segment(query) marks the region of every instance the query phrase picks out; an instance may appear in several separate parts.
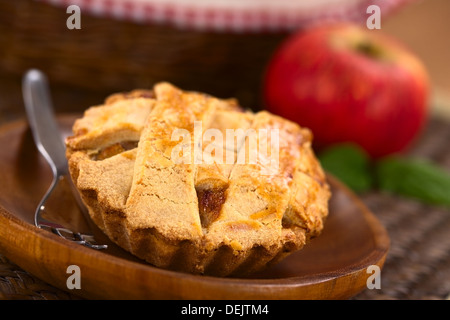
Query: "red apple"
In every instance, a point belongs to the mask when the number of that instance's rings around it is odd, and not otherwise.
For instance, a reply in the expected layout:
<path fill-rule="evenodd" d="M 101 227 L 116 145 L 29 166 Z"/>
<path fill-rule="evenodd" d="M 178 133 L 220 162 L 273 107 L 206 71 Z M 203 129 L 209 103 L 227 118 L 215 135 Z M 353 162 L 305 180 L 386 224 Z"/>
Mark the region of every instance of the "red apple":
<path fill-rule="evenodd" d="M 410 145 L 426 121 L 429 85 L 428 75 L 420 60 L 396 40 L 378 30 L 371 30 L 351 24 L 340 24 L 317 27 L 294 34 L 281 45 L 270 61 L 264 81 L 264 99 L 268 110 L 310 128 L 313 132 L 316 147 L 320 148 L 341 142 L 352 142 L 360 145 L 374 158 L 403 151 Z"/>

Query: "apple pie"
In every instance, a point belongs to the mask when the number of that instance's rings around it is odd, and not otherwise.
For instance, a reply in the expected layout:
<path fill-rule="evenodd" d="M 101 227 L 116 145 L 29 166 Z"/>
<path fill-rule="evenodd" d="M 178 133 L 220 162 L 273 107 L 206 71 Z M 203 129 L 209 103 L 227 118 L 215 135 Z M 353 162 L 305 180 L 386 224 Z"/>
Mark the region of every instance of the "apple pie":
<path fill-rule="evenodd" d="M 312 137 L 310 130 L 265 111 L 253 112 L 241 108 L 235 99 L 219 99 L 203 93 L 184 91 L 169 83 L 160 82 L 150 90 L 136 90 L 109 96 L 103 104 L 89 108 L 73 125 L 73 135 L 66 139 L 67 155 L 71 176 L 95 224 L 117 245 L 157 267 L 197 274 L 220 276 L 238 276 L 252 273 L 279 261 L 291 253 L 302 248 L 310 239 L 320 234 L 327 216 L 330 191 L 325 175 L 311 147 Z"/>

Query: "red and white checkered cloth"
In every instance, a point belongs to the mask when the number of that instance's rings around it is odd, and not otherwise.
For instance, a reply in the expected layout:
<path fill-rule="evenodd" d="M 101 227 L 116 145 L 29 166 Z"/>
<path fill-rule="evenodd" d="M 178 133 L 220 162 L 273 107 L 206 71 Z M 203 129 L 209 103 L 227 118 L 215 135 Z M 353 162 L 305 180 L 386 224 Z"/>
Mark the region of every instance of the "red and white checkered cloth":
<path fill-rule="evenodd" d="M 82 13 L 104 16 L 141 23 L 155 23 L 172 25 L 184 29 L 194 29 L 204 31 L 239 32 L 290 31 L 313 24 L 326 21 L 365 21 L 368 17 L 367 8 L 371 5 L 379 5 L 382 17 L 405 4 L 415 0 L 38 0 L 59 6 L 79 5 Z"/>

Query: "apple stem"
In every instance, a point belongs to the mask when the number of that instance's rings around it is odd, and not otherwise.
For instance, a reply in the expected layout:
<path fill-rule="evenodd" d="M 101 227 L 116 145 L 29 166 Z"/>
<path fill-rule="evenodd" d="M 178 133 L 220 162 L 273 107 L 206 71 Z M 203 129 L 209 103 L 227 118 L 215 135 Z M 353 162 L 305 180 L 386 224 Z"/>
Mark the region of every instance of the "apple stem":
<path fill-rule="evenodd" d="M 379 58 L 383 55 L 382 54 L 378 47 L 372 43 L 367 41 L 363 41 L 365 42 L 358 43 L 356 47 L 356 50 L 361 53 L 371 58 Z"/>

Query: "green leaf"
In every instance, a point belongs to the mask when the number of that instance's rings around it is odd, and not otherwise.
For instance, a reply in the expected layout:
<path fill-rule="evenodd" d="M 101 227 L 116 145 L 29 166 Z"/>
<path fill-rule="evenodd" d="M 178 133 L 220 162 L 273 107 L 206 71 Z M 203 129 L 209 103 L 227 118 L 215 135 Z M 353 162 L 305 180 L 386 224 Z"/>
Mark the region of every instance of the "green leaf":
<path fill-rule="evenodd" d="M 359 193 L 369 190 L 373 185 L 373 179 L 370 164 L 370 159 L 366 152 L 363 149 L 356 145 L 347 143 L 333 146 L 325 150 L 319 155 L 319 159 L 323 168 L 335 176 L 354 191 Z"/>
<path fill-rule="evenodd" d="M 419 159 L 396 156 L 392 156 L 382 159 L 376 161 L 372 161 L 365 151 L 357 145 L 349 144 L 341 144 L 329 148 L 319 154 L 319 159 L 324 169 L 334 175 L 354 191 L 359 193 L 377 188 L 381 191 L 385 191 L 395 195 L 412 198 L 427 204 L 450 207 L 450 172 L 430 161 Z"/>
<path fill-rule="evenodd" d="M 449 172 L 429 161 L 418 159 L 395 157 L 389 157 L 378 162 L 376 166 L 376 172 L 378 188 L 395 194 L 415 198 L 425 203 L 450 207 L 450 172 Z"/>

